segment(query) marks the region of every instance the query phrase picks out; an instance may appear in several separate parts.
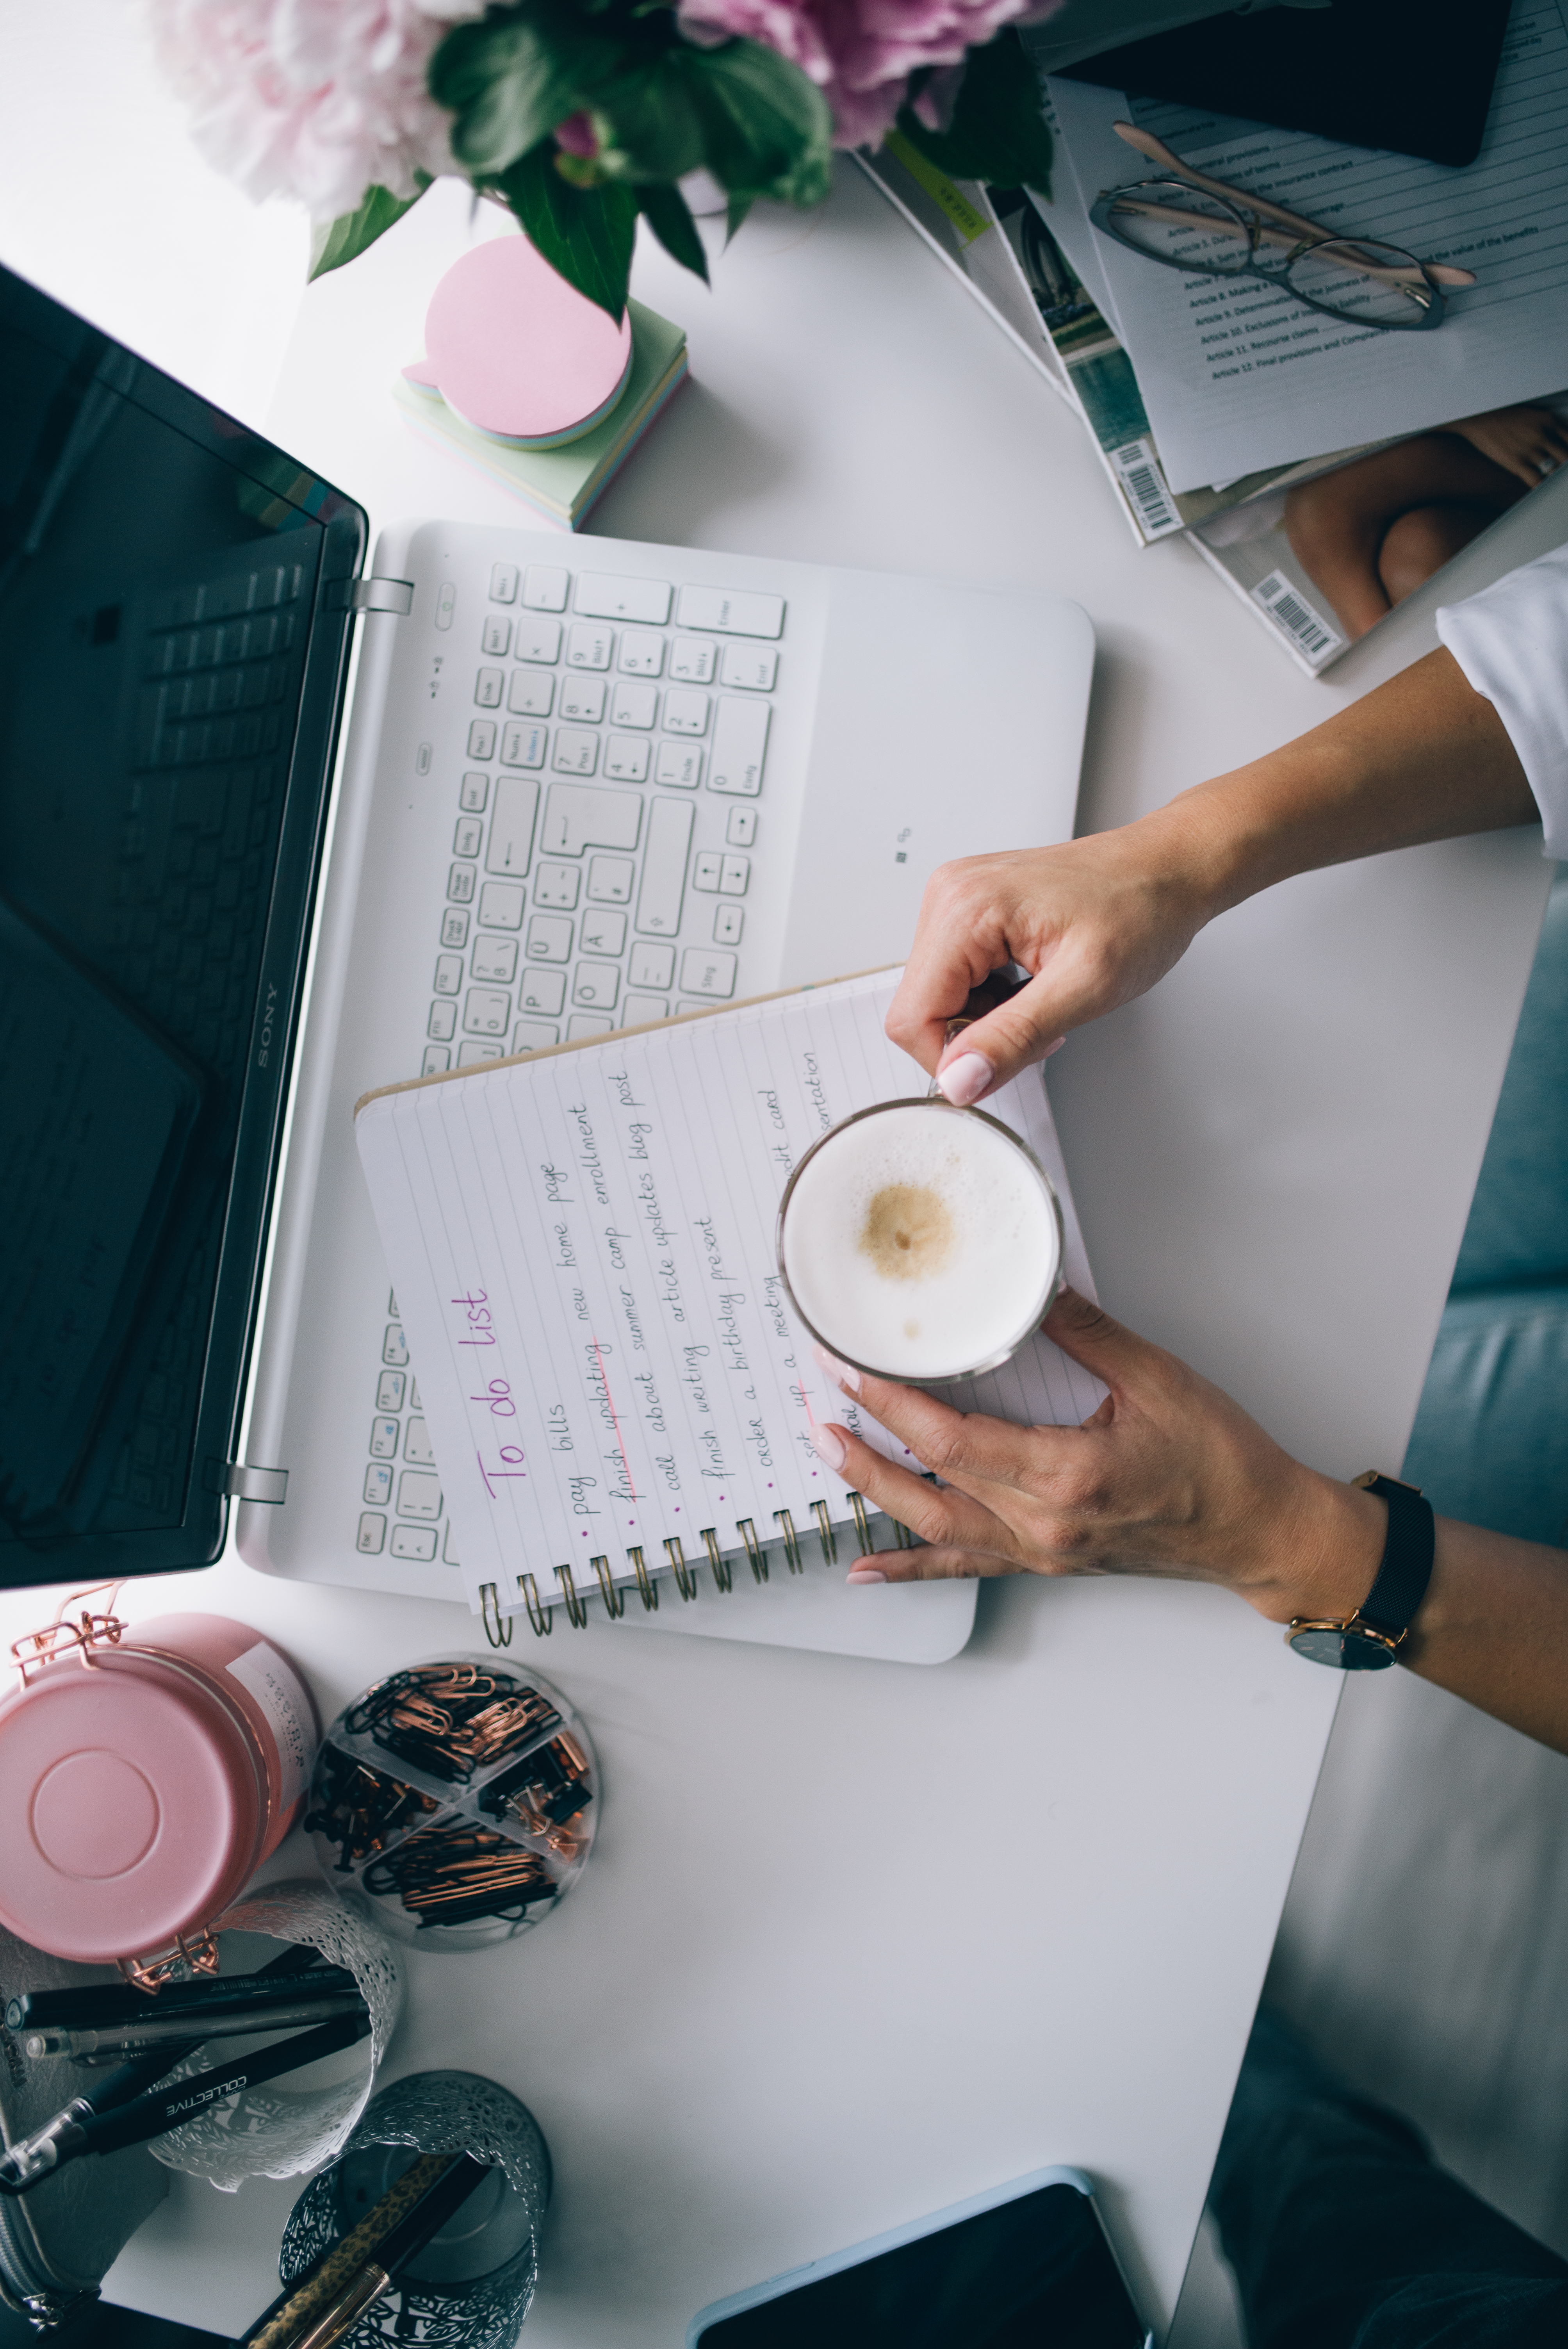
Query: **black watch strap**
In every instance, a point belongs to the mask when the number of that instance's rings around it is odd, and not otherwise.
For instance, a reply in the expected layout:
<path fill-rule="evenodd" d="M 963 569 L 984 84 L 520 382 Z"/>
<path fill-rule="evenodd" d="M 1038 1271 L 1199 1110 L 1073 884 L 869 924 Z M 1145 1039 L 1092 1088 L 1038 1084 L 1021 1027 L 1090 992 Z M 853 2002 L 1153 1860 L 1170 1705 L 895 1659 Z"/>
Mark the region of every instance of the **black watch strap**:
<path fill-rule="evenodd" d="M 1435 1524 L 1432 1507 L 1417 1488 L 1373 1471 L 1354 1478 L 1354 1484 L 1382 1497 L 1388 1510 L 1388 1525 L 1381 1565 L 1370 1593 L 1355 1619 L 1394 1642 L 1402 1640 L 1425 1597 L 1432 1570 L 1435 1543 Z"/>

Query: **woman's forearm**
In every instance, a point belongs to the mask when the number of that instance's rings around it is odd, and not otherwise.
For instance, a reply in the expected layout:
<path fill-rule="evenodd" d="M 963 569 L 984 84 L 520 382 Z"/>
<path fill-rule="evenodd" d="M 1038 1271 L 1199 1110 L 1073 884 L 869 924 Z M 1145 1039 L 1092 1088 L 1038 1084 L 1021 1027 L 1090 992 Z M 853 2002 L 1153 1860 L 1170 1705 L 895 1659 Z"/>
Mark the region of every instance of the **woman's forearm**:
<path fill-rule="evenodd" d="M 1242 769 L 1192 788 L 1145 822 L 1191 875 L 1211 916 L 1291 874 L 1422 843 L 1536 822 L 1539 813 L 1519 759 L 1493 705 L 1473 690 L 1451 654 L 1440 648 L 1310 732 Z"/>
<path fill-rule="evenodd" d="M 1439 1517 L 1432 1582 L 1399 1654 L 1407 1667 L 1540 1742 L 1568 1754 L 1568 1552 L 1518 1539 Z"/>

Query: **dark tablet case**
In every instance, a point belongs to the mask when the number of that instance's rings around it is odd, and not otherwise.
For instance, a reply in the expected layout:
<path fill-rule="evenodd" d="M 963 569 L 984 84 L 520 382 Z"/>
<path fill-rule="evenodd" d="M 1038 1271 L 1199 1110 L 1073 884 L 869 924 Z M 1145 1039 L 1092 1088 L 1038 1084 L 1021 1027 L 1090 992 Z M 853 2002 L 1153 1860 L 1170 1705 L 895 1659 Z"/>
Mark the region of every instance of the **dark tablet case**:
<path fill-rule="evenodd" d="M 1256 16 L 1221 16 L 1085 59 L 1067 69 L 1064 77 L 1375 150 L 1391 150 L 1457 168 L 1473 163 L 1480 150 L 1510 16 L 1511 0 L 1336 0 L 1327 8 L 1278 6 Z"/>

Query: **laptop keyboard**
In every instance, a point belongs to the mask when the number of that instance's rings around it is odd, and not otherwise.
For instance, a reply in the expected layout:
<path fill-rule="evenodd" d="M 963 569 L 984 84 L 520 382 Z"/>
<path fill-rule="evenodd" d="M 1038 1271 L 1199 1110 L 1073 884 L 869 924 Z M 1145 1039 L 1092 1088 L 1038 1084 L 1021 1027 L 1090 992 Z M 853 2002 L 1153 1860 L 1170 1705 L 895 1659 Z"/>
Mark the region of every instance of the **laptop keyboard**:
<path fill-rule="evenodd" d="M 744 996 L 747 902 L 754 854 L 767 848 L 762 798 L 774 706 L 789 689 L 783 595 L 614 575 L 580 564 L 500 564 L 491 566 L 481 608 L 470 616 L 461 593 L 438 603 L 436 626 L 452 630 L 451 661 L 471 680 L 463 755 L 452 789 L 450 856 L 432 937 L 429 1009 L 418 1063 L 425 1075 L 599 1036 Z M 393 1297 L 377 1363 L 366 1382 L 375 1398 L 355 1547 L 363 1554 L 456 1565 L 438 1479 Z M 696 847 L 698 806 L 723 803 L 722 838 Z"/>

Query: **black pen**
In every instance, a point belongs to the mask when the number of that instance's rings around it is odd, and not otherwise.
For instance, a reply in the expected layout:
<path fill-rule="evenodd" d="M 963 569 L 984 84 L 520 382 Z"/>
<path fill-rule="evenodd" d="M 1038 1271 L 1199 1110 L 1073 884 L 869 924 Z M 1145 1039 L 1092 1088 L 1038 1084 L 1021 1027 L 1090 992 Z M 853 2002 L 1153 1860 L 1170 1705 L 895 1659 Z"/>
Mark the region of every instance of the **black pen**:
<path fill-rule="evenodd" d="M 264 2311 L 242 2338 L 240 2349 L 331 2349 L 366 2308 L 387 2292 L 490 2173 L 490 2166 L 465 2153 L 451 2157 L 423 2157 L 387 2196 L 373 2213 L 328 2253 L 316 2269 Z M 441 2162 L 440 2174 L 412 2197 L 419 2171 L 429 2170 Z M 383 2213 L 392 2221 L 371 2241 Z M 399 2211 L 399 2189 L 409 2197 Z"/>
<path fill-rule="evenodd" d="M 356 2044 L 371 2030 L 370 2017 L 364 2008 L 237 2061 L 148 2091 L 107 2110 L 98 2110 L 89 2097 L 76 2098 L 41 2129 L 0 2155 L 0 2195 L 20 2195 L 67 2162 L 89 2152 L 106 2153 L 160 2136 L 213 2104 Z"/>
<path fill-rule="evenodd" d="M 24 2054 L 31 2060 L 56 2055 L 81 2063 L 110 2056 L 131 2057 L 182 2043 L 188 2047 L 213 2039 L 276 2031 L 324 2022 L 356 2010 L 364 2002 L 352 1982 L 347 1988 L 307 1997 L 303 1984 L 291 2000 L 275 2003 L 253 2002 L 225 2003 L 192 2013 L 165 2015 L 151 2012 L 125 2025 L 85 2030 L 53 2027 L 25 2030 L 21 2035 Z M 200 2025 L 199 2037 L 192 2038 L 193 2026 Z"/>
<path fill-rule="evenodd" d="M 13 2033 L 30 2028 L 102 2029 L 132 2026 L 148 2016 L 190 2015 L 194 2023 L 208 2007 L 242 2001 L 263 2005 L 307 1994 L 299 1976 L 309 1971 L 308 1995 L 355 1987 L 354 1976 L 345 1968 L 315 1966 L 318 1952 L 307 1945 L 294 1945 L 262 1971 L 246 1975 L 214 1975 L 165 1984 L 150 1994 L 123 1983 L 25 1992 L 8 2001 L 5 2019 Z"/>

